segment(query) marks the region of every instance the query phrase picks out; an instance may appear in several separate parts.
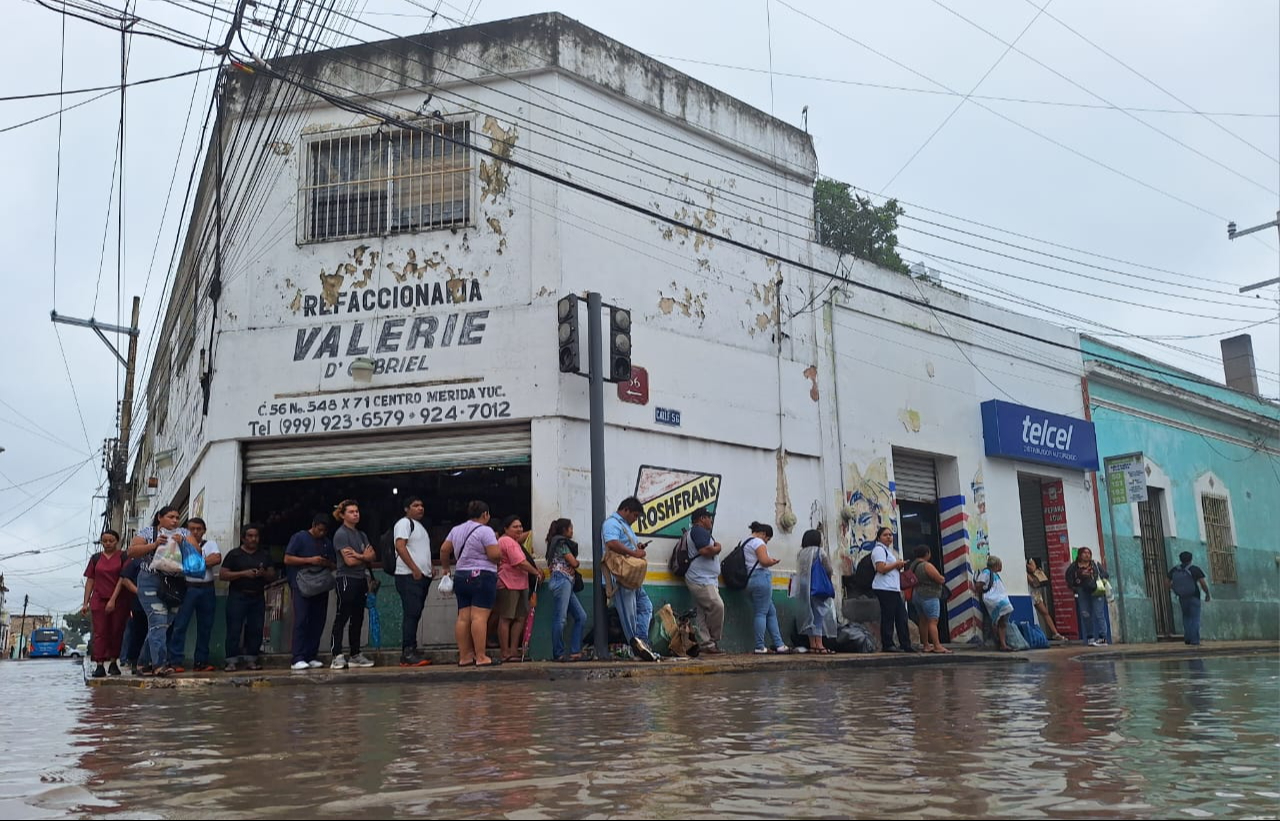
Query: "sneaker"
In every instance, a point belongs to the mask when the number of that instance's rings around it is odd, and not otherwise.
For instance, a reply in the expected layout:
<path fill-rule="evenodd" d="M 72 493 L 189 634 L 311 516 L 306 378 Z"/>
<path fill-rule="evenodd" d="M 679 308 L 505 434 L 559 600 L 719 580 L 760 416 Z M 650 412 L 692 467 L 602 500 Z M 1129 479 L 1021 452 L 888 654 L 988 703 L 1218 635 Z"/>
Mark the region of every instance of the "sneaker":
<path fill-rule="evenodd" d="M 291 670 L 297 672 L 311 670 L 311 665 L 305 661 L 299 661 L 292 664 L 290 668 Z"/>
<path fill-rule="evenodd" d="M 322 668 L 324 665 L 317 660 L 313 659 L 306 662 L 309 667 L 313 669 Z"/>
<path fill-rule="evenodd" d="M 430 665 L 430 660 L 422 657 L 415 652 L 402 654 L 399 663 L 401 667 L 420 667 Z"/>
<path fill-rule="evenodd" d="M 649 645 L 646 641 L 637 636 L 632 639 L 630 646 L 636 658 L 645 661 L 654 662 L 658 661 L 660 657 Z"/>
<path fill-rule="evenodd" d="M 216 672 L 214 665 L 207 663 L 197 664 L 193 667 L 193 672 Z"/>
<path fill-rule="evenodd" d="M 349 664 L 351 667 L 366 668 L 370 668 L 375 666 L 375 662 L 367 657 L 362 653 L 350 657 Z"/>
<path fill-rule="evenodd" d="M 113 676 L 120 676 L 122 673 L 120 668 L 117 662 L 113 660 L 108 667 L 107 671 L 108 675 Z"/>
<path fill-rule="evenodd" d="M 789 654 L 792 650 L 785 645 L 780 645 L 775 648 L 774 652 L 778 654 Z"/>
<path fill-rule="evenodd" d="M 261 671 L 263 668 L 262 663 L 255 657 L 247 664 L 247 669 L 253 671 Z"/>
<path fill-rule="evenodd" d="M 186 671 L 184 667 L 180 666 L 173 666 L 169 668 L 171 673 L 178 674 L 185 673 Z"/>
<path fill-rule="evenodd" d="M 348 662 L 346 656 L 341 654 L 339 654 L 334 656 L 330 665 L 330 668 L 335 670 L 348 668 Z"/>
<path fill-rule="evenodd" d="M 701 650 L 700 654 L 705 655 L 721 655 L 726 653 L 717 646 L 713 644 L 704 649 Z"/>
<path fill-rule="evenodd" d="M 95 668 L 91 675 L 94 678 L 99 678 L 106 677 L 107 673 L 105 668 L 102 663 L 98 663 Z"/>
<path fill-rule="evenodd" d="M 224 672 L 231 673 L 237 672 L 238 668 L 235 662 L 227 662 L 224 668 Z"/>
<path fill-rule="evenodd" d="M 1097 647 L 1102 647 L 1107 645 L 1106 639 L 1096 639 L 1091 645 Z"/>
<path fill-rule="evenodd" d="M 756 648 L 751 652 L 758 655 L 767 655 L 770 651 L 766 648 Z"/>

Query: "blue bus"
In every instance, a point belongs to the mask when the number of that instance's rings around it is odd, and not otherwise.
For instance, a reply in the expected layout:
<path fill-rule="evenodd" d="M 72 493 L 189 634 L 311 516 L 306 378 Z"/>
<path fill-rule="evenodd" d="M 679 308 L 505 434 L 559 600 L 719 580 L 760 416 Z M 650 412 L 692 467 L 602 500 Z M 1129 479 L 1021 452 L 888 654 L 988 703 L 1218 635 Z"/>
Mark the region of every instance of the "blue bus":
<path fill-rule="evenodd" d="M 65 651 L 65 638 L 62 630 L 55 628 L 37 628 L 30 634 L 27 651 L 28 658 L 49 657 L 61 657 Z"/>

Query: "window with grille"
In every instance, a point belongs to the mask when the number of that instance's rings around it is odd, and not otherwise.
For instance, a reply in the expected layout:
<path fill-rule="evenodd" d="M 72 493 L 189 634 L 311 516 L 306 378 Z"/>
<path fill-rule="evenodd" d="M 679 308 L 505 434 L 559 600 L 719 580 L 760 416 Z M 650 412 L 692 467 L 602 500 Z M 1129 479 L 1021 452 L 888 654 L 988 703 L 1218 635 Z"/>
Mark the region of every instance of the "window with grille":
<path fill-rule="evenodd" d="M 1235 557 L 1235 546 L 1232 536 L 1227 497 L 1202 494 L 1201 500 L 1210 565 L 1210 574 L 1212 582 L 1235 583 L 1237 579 Z"/>
<path fill-rule="evenodd" d="M 366 130 L 338 132 L 316 137 L 308 143 L 300 203 L 300 239 L 304 242 L 321 241 L 463 226 L 470 223 L 472 177 L 469 122 L 424 123 L 421 130 L 373 131 Z"/>

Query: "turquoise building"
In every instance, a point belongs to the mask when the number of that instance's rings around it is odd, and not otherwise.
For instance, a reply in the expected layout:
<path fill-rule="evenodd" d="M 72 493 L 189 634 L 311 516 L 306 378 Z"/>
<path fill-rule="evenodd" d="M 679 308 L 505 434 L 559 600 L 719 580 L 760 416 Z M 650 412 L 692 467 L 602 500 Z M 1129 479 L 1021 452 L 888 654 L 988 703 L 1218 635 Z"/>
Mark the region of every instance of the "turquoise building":
<path fill-rule="evenodd" d="M 1280 639 L 1280 404 L 1258 397 L 1247 337 L 1223 341 L 1224 352 L 1236 342 L 1248 350 L 1244 371 L 1229 361 L 1227 370 L 1233 386 L 1208 384 L 1201 378 L 1091 337 L 1082 337 L 1087 389 L 1100 457 L 1142 452 L 1148 488 L 1147 502 L 1109 505 L 1105 487 L 1097 487 L 1106 566 L 1114 577 L 1119 575 L 1118 606 L 1124 642 L 1149 642 L 1182 636 L 1181 611 L 1164 581 L 1183 550 L 1206 572 L 1212 600 L 1203 607 L 1203 640 Z"/>

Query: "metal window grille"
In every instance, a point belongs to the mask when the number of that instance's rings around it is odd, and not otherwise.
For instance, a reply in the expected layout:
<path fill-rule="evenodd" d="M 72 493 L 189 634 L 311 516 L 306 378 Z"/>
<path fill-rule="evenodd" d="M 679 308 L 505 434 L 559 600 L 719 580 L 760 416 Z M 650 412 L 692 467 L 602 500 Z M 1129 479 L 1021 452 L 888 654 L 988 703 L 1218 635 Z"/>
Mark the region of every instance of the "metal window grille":
<path fill-rule="evenodd" d="M 1232 536 L 1227 498 L 1208 494 L 1201 494 L 1201 500 L 1209 557 L 1211 579 L 1215 582 L 1226 583 L 1235 583 L 1237 579 L 1235 556 L 1235 547 Z"/>
<path fill-rule="evenodd" d="M 472 156 L 469 148 L 470 126 L 469 122 L 429 123 L 421 130 L 337 132 L 314 139 L 308 144 L 306 173 L 302 183 L 300 240 L 304 242 L 321 241 L 465 226 L 470 222 L 472 194 Z"/>

